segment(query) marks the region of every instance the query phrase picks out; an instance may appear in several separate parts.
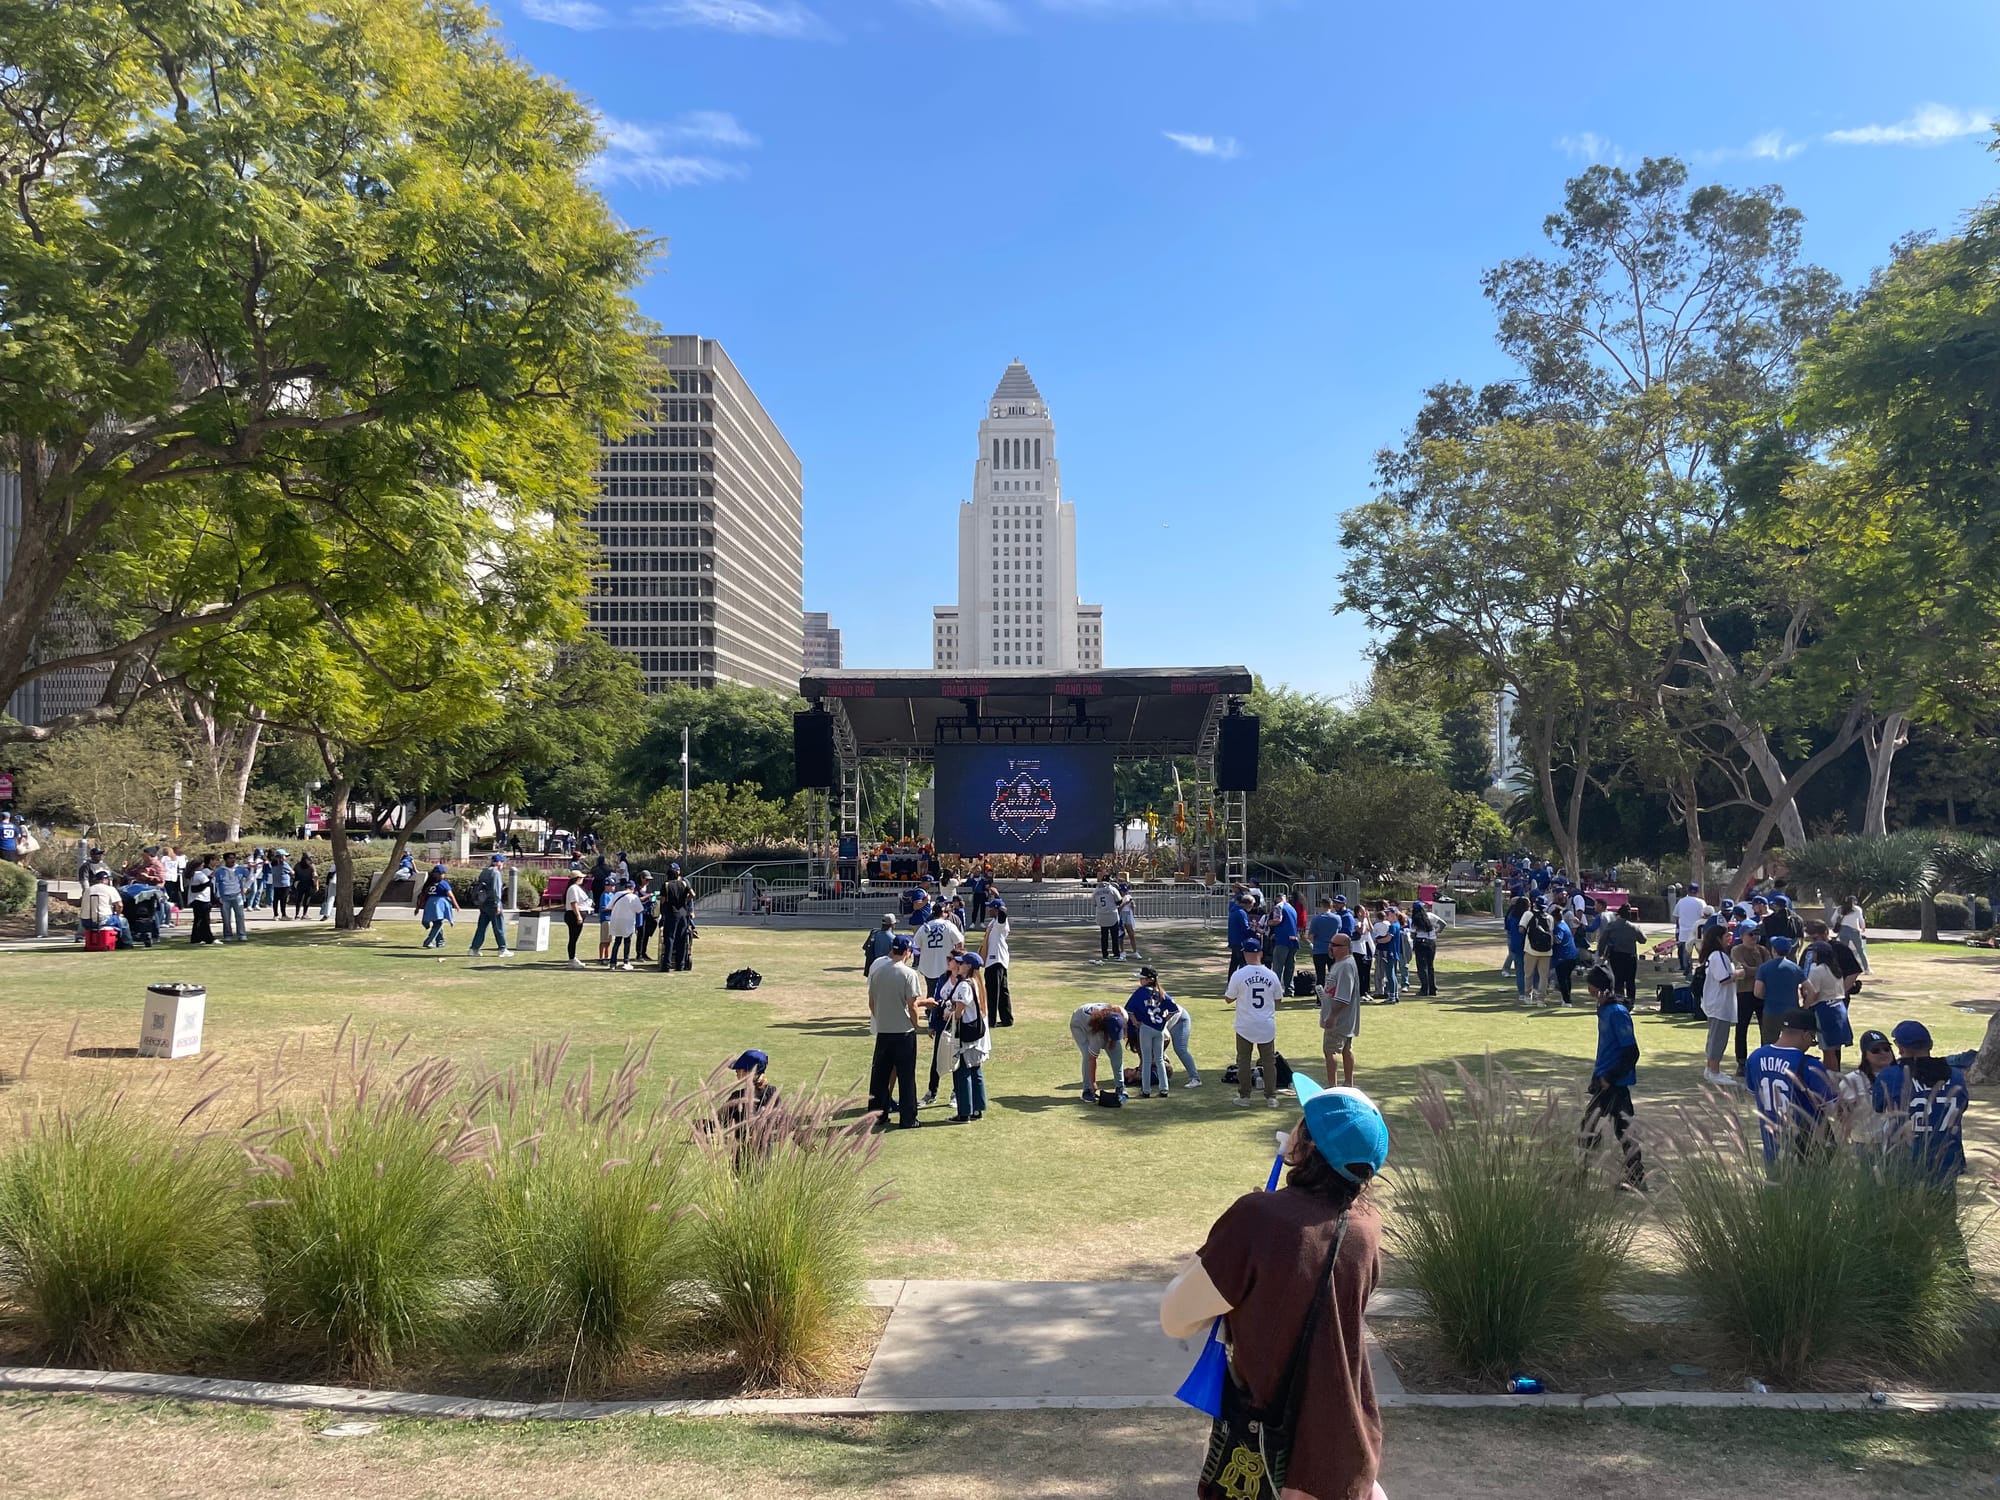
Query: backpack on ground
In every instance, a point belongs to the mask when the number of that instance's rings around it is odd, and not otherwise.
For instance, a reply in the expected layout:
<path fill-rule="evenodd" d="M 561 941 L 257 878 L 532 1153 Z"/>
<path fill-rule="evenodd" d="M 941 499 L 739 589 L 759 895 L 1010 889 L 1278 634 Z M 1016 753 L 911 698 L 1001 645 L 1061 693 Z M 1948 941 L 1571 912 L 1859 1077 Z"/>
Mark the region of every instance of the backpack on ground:
<path fill-rule="evenodd" d="M 748 991 L 756 989 L 761 984 L 762 975 L 753 969 L 745 968 L 730 973 L 725 980 L 725 989 L 733 991 Z"/>
<path fill-rule="evenodd" d="M 1292 998 L 1314 998 L 1318 992 L 1317 982 L 1313 974 L 1301 971 L 1294 973 L 1292 984 Z"/>
<path fill-rule="evenodd" d="M 1693 1014 L 1698 1010 L 1693 991 L 1689 985 L 1660 985 L 1657 990 L 1659 1014 Z"/>

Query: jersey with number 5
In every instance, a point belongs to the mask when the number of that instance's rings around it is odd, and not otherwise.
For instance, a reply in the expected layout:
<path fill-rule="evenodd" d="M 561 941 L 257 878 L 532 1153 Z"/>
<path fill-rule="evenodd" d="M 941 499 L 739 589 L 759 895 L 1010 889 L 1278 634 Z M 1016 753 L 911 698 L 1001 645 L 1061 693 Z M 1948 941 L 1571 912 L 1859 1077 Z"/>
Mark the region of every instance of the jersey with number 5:
<path fill-rule="evenodd" d="M 1248 964 L 1239 968 L 1230 979 L 1226 997 L 1235 1003 L 1235 1031 L 1251 1042 L 1274 1042 L 1276 1038 L 1276 1007 L 1283 990 L 1277 974 L 1261 964 Z"/>

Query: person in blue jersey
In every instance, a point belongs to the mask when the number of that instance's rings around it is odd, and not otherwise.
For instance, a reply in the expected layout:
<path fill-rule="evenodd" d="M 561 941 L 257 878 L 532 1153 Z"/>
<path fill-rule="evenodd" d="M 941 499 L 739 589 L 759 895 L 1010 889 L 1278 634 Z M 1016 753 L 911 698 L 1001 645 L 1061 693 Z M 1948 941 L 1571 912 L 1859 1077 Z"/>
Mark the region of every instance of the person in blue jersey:
<path fill-rule="evenodd" d="M 1343 931 L 1339 916 L 1335 913 L 1333 898 L 1324 896 L 1319 899 L 1318 909 L 1309 920 L 1307 933 L 1314 966 L 1316 987 L 1324 989 L 1331 960 L 1328 952 L 1330 940 Z"/>
<path fill-rule="evenodd" d="M 1244 963 L 1244 952 L 1247 942 L 1256 935 L 1253 917 L 1254 899 L 1247 890 L 1239 893 L 1229 911 L 1227 944 L 1229 951 L 1229 974 L 1233 975 Z"/>
<path fill-rule="evenodd" d="M 1279 978 L 1282 995 L 1290 995 L 1300 941 L 1296 911 L 1289 900 L 1281 899 L 1274 905 L 1265 950 L 1265 963 Z"/>
<path fill-rule="evenodd" d="M 1776 1164 L 1782 1156 L 1802 1156 L 1819 1131 L 1821 1119 L 1836 1103 L 1839 1090 L 1821 1062 L 1804 1050 L 1817 1039 L 1818 1023 L 1812 1012 L 1794 1007 L 1782 1016 L 1777 1044 L 1760 1047 L 1747 1058 L 1744 1081 L 1754 1100 L 1766 1163 Z"/>
<path fill-rule="evenodd" d="M 1356 918 L 1344 893 L 1337 893 L 1332 897 L 1334 914 L 1340 923 L 1340 931 L 1350 938 L 1354 937 Z"/>
<path fill-rule="evenodd" d="M 1601 1145 L 1604 1127 L 1608 1122 L 1624 1159 L 1624 1179 L 1635 1189 L 1644 1191 L 1645 1180 L 1641 1148 L 1628 1134 L 1634 1112 L 1632 1093 L 1637 1081 L 1636 1068 L 1640 1053 L 1630 1009 L 1617 991 L 1617 981 L 1607 966 L 1593 965 L 1585 974 L 1587 989 L 1597 1009 L 1597 1047 L 1588 1089 L 1589 1101 L 1583 1118 L 1581 1134 L 1586 1151 Z"/>
<path fill-rule="evenodd" d="M 1970 1095 L 1964 1074 L 1947 1061 L 1933 1056 L 1933 1040 L 1926 1027 L 1911 1019 L 1894 1025 L 1890 1034 L 1898 1053 L 1898 1061 L 1877 1073 L 1873 1083 L 1874 1109 L 1906 1118 L 1910 1153 L 1917 1167 L 1940 1187 L 1950 1189 L 1965 1169 L 1963 1128 Z"/>
<path fill-rule="evenodd" d="M 1802 968 L 1789 957 L 1794 943 L 1789 937 L 1779 935 L 1763 940 L 1763 947 L 1772 955 L 1757 968 L 1752 993 L 1762 1004 L 1763 1028 L 1768 1045 L 1772 1044 L 1774 1030 L 1786 1015 L 1798 1007 L 1804 976 Z"/>
<path fill-rule="evenodd" d="M 1579 950 L 1572 923 L 1579 920 L 1569 914 L 1558 914 L 1555 922 L 1552 967 L 1555 984 L 1564 1007 L 1573 1006 L 1573 974 L 1579 962 Z"/>
<path fill-rule="evenodd" d="M 1140 1059 L 1139 1081 L 1142 1098 L 1150 1097 L 1156 1091 L 1164 1098 L 1169 1091 L 1165 1059 L 1169 1034 L 1181 1008 L 1161 987 L 1156 970 L 1149 966 L 1138 971 L 1139 984 L 1125 1006 L 1129 1024 L 1128 1030 L 1136 1044 Z"/>

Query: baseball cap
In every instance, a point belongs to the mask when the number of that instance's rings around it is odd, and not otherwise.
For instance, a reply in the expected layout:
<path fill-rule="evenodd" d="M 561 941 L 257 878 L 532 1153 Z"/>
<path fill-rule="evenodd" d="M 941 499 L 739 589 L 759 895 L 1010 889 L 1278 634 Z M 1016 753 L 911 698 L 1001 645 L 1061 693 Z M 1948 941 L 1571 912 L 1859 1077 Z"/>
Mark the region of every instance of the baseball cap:
<path fill-rule="evenodd" d="M 1859 1050 L 1864 1053 L 1879 1048 L 1887 1048 L 1891 1046 L 1891 1038 L 1880 1030 L 1871 1029 L 1863 1032 L 1859 1040 Z"/>
<path fill-rule="evenodd" d="M 1781 907 L 1788 907 L 1790 902 L 1788 897 L 1781 893 L 1771 895 L 1769 904 Z"/>
<path fill-rule="evenodd" d="M 1753 895 L 1750 899 L 1752 905 L 1769 905 L 1771 900 L 1765 895 L 1760 893 Z"/>
<path fill-rule="evenodd" d="M 884 913 L 880 919 L 880 925 L 884 927 L 893 927 L 896 920 L 895 914 L 891 913 Z"/>
<path fill-rule="evenodd" d="M 432 872 L 438 874 L 446 873 L 447 869 L 446 865 L 442 863 L 433 864 Z"/>
<path fill-rule="evenodd" d="M 891 952 L 901 953 L 909 951 L 910 943 L 907 937 L 899 935 L 892 939 Z"/>
<path fill-rule="evenodd" d="M 1379 1173 L 1387 1161 L 1390 1144 L 1387 1126 L 1378 1106 L 1363 1091 L 1345 1087 L 1325 1088 L 1295 1069 L 1291 1081 L 1304 1113 L 1306 1127 L 1319 1153 L 1336 1172 L 1350 1181 L 1363 1181 L 1350 1167 L 1366 1163 L 1371 1173 Z"/>
<path fill-rule="evenodd" d="M 495 851 L 490 857 L 492 863 L 500 863 L 505 861 L 506 856 L 503 852 Z"/>
<path fill-rule="evenodd" d="M 1157 980 L 1158 976 L 1157 972 L 1152 966 L 1142 966 L 1137 972 L 1137 977 L 1144 980 Z"/>
<path fill-rule="evenodd" d="M 668 870 L 669 874 L 677 876 L 682 873 L 680 864 L 677 862 L 671 862 L 668 866 Z"/>
<path fill-rule="evenodd" d="M 1263 946 L 1262 941 L 1254 936 L 1246 939 L 1243 945 L 1243 952 L 1261 951 Z"/>
<path fill-rule="evenodd" d="M 1787 935 L 1780 934 L 1772 937 L 1769 941 L 1769 945 L 1773 951 L 1781 955 L 1789 952 L 1793 946 L 1793 940 Z"/>
<path fill-rule="evenodd" d="M 1333 895 L 1332 900 L 1337 903 L 1344 904 L 1347 902 L 1347 898 L 1343 892 L 1337 892 Z"/>
<path fill-rule="evenodd" d="M 1923 1024 L 1914 1020 L 1906 1020 L 1896 1024 L 1891 1031 L 1891 1036 L 1898 1048 L 1929 1048 L 1933 1043 L 1932 1036 Z"/>
<path fill-rule="evenodd" d="M 1104 1020 L 1103 1031 L 1108 1042 L 1117 1042 L 1121 1040 L 1124 1034 L 1124 1023 L 1122 1015 L 1107 1015 Z"/>
<path fill-rule="evenodd" d="M 768 1066 L 769 1060 L 767 1054 L 761 1050 L 751 1049 L 743 1052 L 727 1065 L 734 1071 L 754 1071 L 761 1074 Z"/>
<path fill-rule="evenodd" d="M 1781 1019 L 1780 1025 L 1782 1030 L 1795 1030 L 1810 1033 L 1816 1033 L 1818 1029 L 1817 1021 L 1812 1010 L 1798 1008 L 1786 1012 Z"/>

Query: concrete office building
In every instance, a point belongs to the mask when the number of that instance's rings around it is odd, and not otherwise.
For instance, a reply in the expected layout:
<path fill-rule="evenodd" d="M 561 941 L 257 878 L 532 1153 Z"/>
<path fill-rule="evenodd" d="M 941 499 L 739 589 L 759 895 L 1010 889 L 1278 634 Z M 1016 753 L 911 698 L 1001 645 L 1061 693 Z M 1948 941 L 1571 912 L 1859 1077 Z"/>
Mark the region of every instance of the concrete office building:
<path fill-rule="evenodd" d="M 831 626 L 829 613 L 807 611 L 804 615 L 804 664 L 807 672 L 818 670 L 841 670 L 843 663 L 843 652 L 841 632 L 839 628 Z"/>
<path fill-rule="evenodd" d="M 959 520 L 959 601 L 933 610 L 933 669 L 973 672 L 991 668 L 1096 669 L 1103 665 L 1102 606 L 1078 603 L 1074 507 L 1063 500 L 1052 417 L 1026 367 L 1017 360 L 1008 367 L 981 422 L 972 500 L 961 505 Z"/>
<path fill-rule="evenodd" d="M 17 690 L 4 706 L 7 713 L 23 724 L 40 724 L 94 707 L 101 703 L 110 679 L 110 666 L 62 668 L 38 678 Z M 101 648 L 102 640 L 92 623 L 70 604 L 58 603 L 35 640 L 34 659 L 39 662 Z M 23 496 L 18 472 L 0 472 L 0 594 L 12 577 L 17 542 L 22 522 Z"/>
<path fill-rule="evenodd" d="M 601 497 L 588 523 L 600 542 L 601 558 L 588 605 L 590 629 L 638 661 L 648 692 L 678 683 L 707 687 L 723 681 L 793 692 L 803 668 L 803 488 L 800 461 L 722 347 L 714 339 L 678 335 L 655 340 L 655 352 L 673 382 L 656 387 L 657 409 L 631 435 L 605 442 L 597 478 Z"/>

